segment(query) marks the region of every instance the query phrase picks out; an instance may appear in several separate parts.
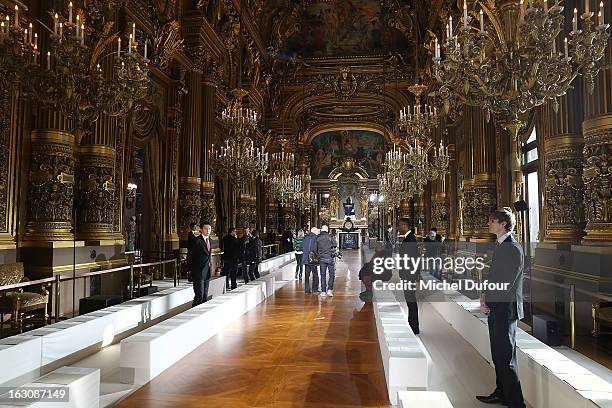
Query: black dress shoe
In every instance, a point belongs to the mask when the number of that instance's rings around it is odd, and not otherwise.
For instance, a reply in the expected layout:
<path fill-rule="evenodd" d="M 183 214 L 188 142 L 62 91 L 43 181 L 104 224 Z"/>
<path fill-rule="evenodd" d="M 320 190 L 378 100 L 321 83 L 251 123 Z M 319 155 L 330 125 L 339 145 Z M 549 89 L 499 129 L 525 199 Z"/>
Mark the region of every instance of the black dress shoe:
<path fill-rule="evenodd" d="M 492 394 L 488 396 L 476 396 L 477 399 L 481 402 L 489 404 L 493 404 L 506 405 L 506 403 L 504 399 L 495 394 Z"/>

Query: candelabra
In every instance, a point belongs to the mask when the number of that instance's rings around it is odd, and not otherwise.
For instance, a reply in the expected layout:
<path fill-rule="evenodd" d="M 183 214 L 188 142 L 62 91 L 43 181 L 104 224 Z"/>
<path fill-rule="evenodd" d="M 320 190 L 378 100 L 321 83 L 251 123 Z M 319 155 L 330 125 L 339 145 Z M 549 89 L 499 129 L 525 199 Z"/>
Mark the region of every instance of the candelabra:
<path fill-rule="evenodd" d="M 410 92 L 414 94 L 416 102 L 414 106 L 403 107 L 399 112 L 399 127 L 406 132 L 409 144 L 416 139 L 421 138 L 427 135 L 438 126 L 439 119 L 437 112 L 437 108 L 426 104 L 422 106 L 420 102 L 420 95 L 428 88 L 424 85 L 420 84 L 414 84 L 408 88 Z"/>
<path fill-rule="evenodd" d="M 15 12 L 13 20 L 7 14 L 0 22 L 0 55 L 3 55 L 0 59 L 0 84 L 3 89 L 7 89 L 19 82 L 19 79 L 22 69 L 32 64 L 35 64 L 39 55 L 37 43 L 33 44 L 31 40 L 33 34 L 31 24 L 29 28 L 21 29 L 19 22 L 19 7 L 15 5 Z"/>
<path fill-rule="evenodd" d="M 451 16 L 447 25 L 443 59 L 440 45 L 436 37 L 434 51 L 434 73 L 440 85 L 438 93 L 444 102 L 445 111 L 449 108 L 451 99 L 456 99 L 464 104 L 483 107 L 488 118 L 492 113 L 501 125 L 515 137 L 526 122 L 524 114 L 531 109 L 551 100 L 557 106 L 557 98 L 565 94 L 577 75 L 583 75 L 588 90 L 592 91 L 609 36 L 609 25 L 604 22 L 603 0 L 600 5 L 596 26 L 592 19 L 594 14 L 589 9 L 589 0 L 585 1 L 585 11 L 580 17 L 583 26 L 579 29 L 578 9 L 574 9 L 573 28 L 568 39 L 557 41 L 564 24 L 563 8 L 558 0 L 549 8 L 547 0 L 535 1 L 529 0 L 527 9 L 521 0 L 516 21 L 508 24 L 516 24 L 516 30 L 505 30 L 513 34 L 511 38 L 504 38 L 502 21 L 491 6 L 479 11 L 480 29 L 469 24 L 467 4 L 464 0 L 463 13 L 463 24 L 455 35 Z M 485 30 L 485 12 L 491 22 L 494 31 Z"/>

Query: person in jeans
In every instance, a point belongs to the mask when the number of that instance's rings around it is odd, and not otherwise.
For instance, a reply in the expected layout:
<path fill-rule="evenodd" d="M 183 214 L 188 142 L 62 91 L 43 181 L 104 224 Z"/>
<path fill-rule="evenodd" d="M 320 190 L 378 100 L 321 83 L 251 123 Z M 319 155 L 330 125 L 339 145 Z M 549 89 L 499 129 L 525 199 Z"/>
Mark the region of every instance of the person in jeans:
<path fill-rule="evenodd" d="M 329 228 L 326 224 L 321 227 L 321 233 L 317 236 L 316 243 L 316 252 L 318 256 L 320 269 L 321 292 L 321 296 L 333 296 L 333 287 L 335 275 L 335 261 L 333 255 L 337 246 L 334 238 L 329 233 Z M 327 272 L 329 272 L 329 281 L 327 281 Z"/>
<path fill-rule="evenodd" d="M 296 264 L 295 279 L 302 279 L 303 267 L 303 251 L 301 250 L 301 246 L 304 239 L 304 231 L 298 228 L 297 235 L 293 240 L 293 247 L 295 252 L 296 260 Z"/>
<path fill-rule="evenodd" d="M 310 232 L 304 238 L 301 245 L 301 250 L 303 253 L 303 262 L 305 271 L 304 286 L 305 293 L 319 294 L 319 286 L 317 264 L 310 261 L 310 252 L 315 252 L 316 256 L 316 241 L 319 231 L 317 227 L 312 227 Z M 309 285 L 310 277 L 312 273 L 312 286 Z"/>

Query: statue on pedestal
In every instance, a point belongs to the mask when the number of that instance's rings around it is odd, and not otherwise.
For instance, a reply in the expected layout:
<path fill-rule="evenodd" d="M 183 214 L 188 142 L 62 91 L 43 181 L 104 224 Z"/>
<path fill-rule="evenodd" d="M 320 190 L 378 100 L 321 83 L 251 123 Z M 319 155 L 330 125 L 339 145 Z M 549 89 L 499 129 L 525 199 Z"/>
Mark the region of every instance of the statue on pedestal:
<path fill-rule="evenodd" d="M 346 218 L 347 217 L 353 216 L 355 215 L 354 208 L 354 204 L 350 196 L 349 196 L 343 204 L 343 206 Z"/>

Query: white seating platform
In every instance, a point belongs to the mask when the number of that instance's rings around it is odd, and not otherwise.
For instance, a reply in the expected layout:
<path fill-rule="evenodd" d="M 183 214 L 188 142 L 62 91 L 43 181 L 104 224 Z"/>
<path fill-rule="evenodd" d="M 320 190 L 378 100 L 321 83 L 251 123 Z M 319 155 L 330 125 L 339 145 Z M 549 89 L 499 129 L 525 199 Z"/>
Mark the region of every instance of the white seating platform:
<path fill-rule="evenodd" d="M 175 313 L 188 307 L 193 299 L 193 290 L 191 284 L 185 283 L 147 296 L 141 297 L 124 303 L 53 324 L 18 335 L 0 340 L 0 386 L 20 385 L 33 380 L 54 369 L 78 360 L 82 355 L 91 353 L 93 349 L 106 346 L 129 334 L 133 330 L 150 326 L 158 319 L 168 314 Z M 224 289 L 224 279 L 214 279 L 210 284 Z"/>
<path fill-rule="evenodd" d="M 398 391 L 399 408 L 453 408 L 453 407 L 445 392 L 435 391 Z"/>
<path fill-rule="evenodd" d="M 612 408 L 612 384 L 591 372 L 585 367 L 572 361 L 557 351 L 520 329 L 517 329 L 516 337 L 519 372 L 524 398 L 532 407 L 543 408 Z M 440 294 L 435 294 L 438 298 L 430 300 L 430 303 L 446 321 L 492 365 L 490 350 L 487 318 L 479 311 L 479 301 L 472 300 L 457 292 L 449 291 L 443 294 L 445 299 L 440 298 Z"/>
<path fill-rule="evenodd" d="M 260 263 L 259 268 L 260 273 L 262 276 L 266 273 L 276 274 L 276 281 L 285 280 L 292 280 L 294 277 L 295 268 L 284 268 L 287 264 L 293 262 L 295 259 L 295 253 L 293 252 L 282 254 L 265 260 Z"/>
<path fill-rule="evenodd" d="M 394 405 L 398 405 L 398 391 L 405 390 L 424 390 L 428 387 L 432 363 L 432 359 L 421 341 L 412 331 L 398 301 L 394 299 L 392 293 L 375 292 L 374 308 L 379 344 L 390 401 Z"/>
<path fill-rule="evenodd" d="M 210 301 L 188 310 L 147 329 L 122 340 L 120 344 L 120 358 L 121 382 L 126 383 L 143 384 L 151 380 L 216 334 L 224 327 L 259 304 L 275 290 L 275 274 L 270 273 L 257 280 L 241 286 L 224 295 L 215 297 Z"/>
<path fill-rule="evenodd" d="M 6 393 L 0 396 L 0 406 L 5 407 L 30 407 L 43 408 L 52 407 L 75 408 L 99 408 L 100 370 L 92 368 L 70 367 L 61 367 L 30 383 L 27 383 L 15 388 L 16 392 L 21 389 L 22 393 L 37 388 L 43 388 L 46 392 L 63 391 L 67 391 L 67 399 L 61 399 L 56 397 L 57 401 L 50 399 L 34 402 L 19 401 L 14 398 L 9 398 L 9 394 Z"/>

